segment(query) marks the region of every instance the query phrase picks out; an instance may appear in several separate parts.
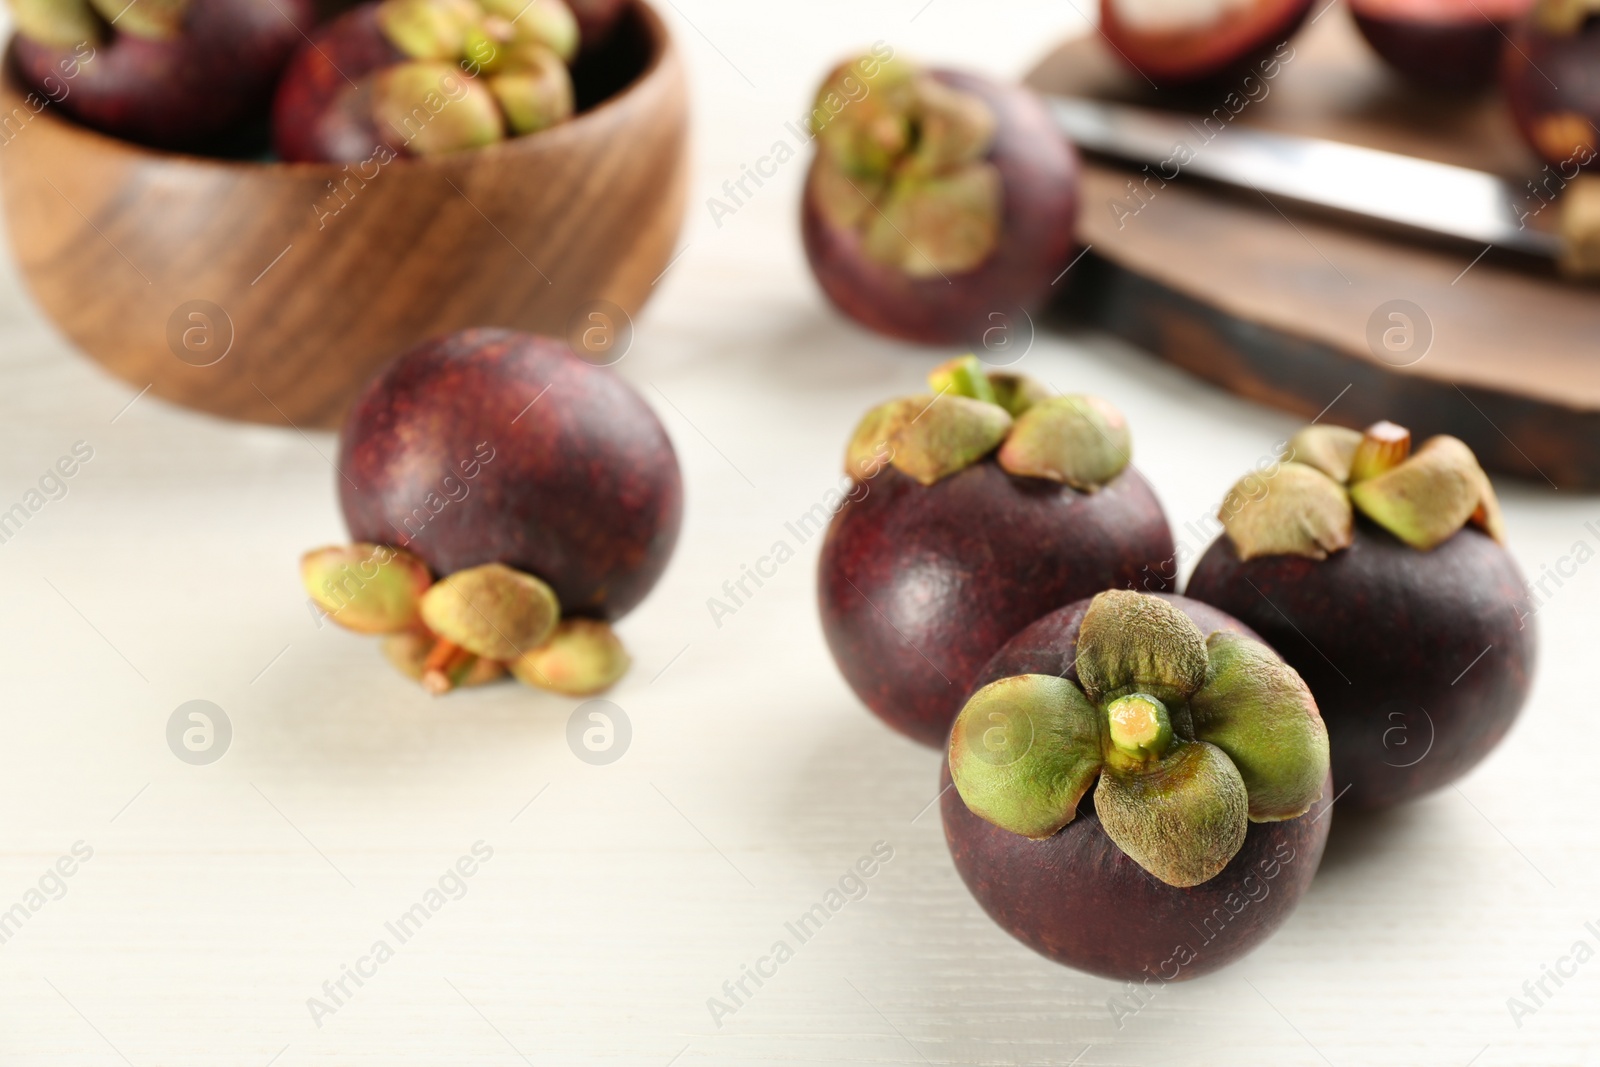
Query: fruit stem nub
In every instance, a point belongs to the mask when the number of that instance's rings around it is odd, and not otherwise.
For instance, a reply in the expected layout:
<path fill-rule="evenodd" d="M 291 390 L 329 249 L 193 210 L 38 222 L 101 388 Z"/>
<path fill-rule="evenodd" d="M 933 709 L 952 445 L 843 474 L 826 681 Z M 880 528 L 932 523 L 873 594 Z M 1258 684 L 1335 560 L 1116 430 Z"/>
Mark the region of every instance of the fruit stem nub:
<path fill-rule="evenodd" d="M 1140 759 L 1162 758 L 1170 747 L 1173 737 L 1170 717 L 1163 703 L 1154 697 L 1139 693 L 1134 693 L 1116 699 L 1106 706 L 1111 742 L 1121 753 Z"/>
<path fill-rule="evenodd" d="M 1411 436 L 1409 430 L 1389 421 L 1380 421 L 1367 428 L 1353 456 L 1349 479 L 1352 485 L 1384 473 L 1392 469 L 1408 458 L 1411 450 Z"/>
<path fill-rule="evenodd" d="M 421 682 L 426 691 L 435 696 L 442 695 L 454 688 L 457 681 L 471 665 L 474 655 L 467 650 L 444 638 L 438 638 L 424 662 Z"/>
<path fill-rule="evenodd" d="M 928 376 L 928 382 L 935 394 L 961 396 L 994 404 L 1000 403 L 980 361 L 973 355 L 969 354 L 948 361 L 935 368 Z"/>

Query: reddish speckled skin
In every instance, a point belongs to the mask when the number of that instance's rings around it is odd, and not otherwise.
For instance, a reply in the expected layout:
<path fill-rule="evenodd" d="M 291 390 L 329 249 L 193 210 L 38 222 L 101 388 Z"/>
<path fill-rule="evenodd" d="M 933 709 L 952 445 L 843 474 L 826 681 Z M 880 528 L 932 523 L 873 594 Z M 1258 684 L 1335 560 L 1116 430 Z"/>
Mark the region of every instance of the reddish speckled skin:
<path fill-rule="evenodd" d="M 371 114 L 371 74 L 406 58 L 383 34 L 377 22 L 377 2 L 356 7 L 324 26 L 296 51 L 284 72 L 272 108 L 274 149 L 286 161 L 362 162 L 370 159 L 382 144 L 397 152 L 403 147 L 392 137 L 380 136 Z"/>
<path fill-rule="evenodd" d="M 189 148 L 266 112 L 275 80 L 314 19 L 309 0 L 194 0 L 178 37 L 160 42 L 113 31 L 111 38 L 94 45 L 93 59 L 84 63 L 74 48 L 40 44 L 18 34 L 14 39 L 14 53 L 23 77 L 54 104 L 86 125 L 120 137 L 160 147 Z M 66 79 L 63 72 L 76 66 L 77 75 Z"/>
<path fill-rule="evenodd" d="M 831 521 L 819 565 L 819 602 L 825 636 L 841 672 L 860 698 L 891 726 L 926 745 L 941 746 L 970 689 L 971 679 L 995 650 L 1031 621 L 1063 604 L 1108 588 L 1168 589 L 1161 576 L 1175 551 L 1164 513 L 1147 482 L 1131 467 L 1100 491 L 1089 495 L 1046 480 L 1010 476 L 991 457 L 927 487 L 889 466 L 868 484 L 868 494 L 845 505 Z"/>
<path fill-rule="evenodd" d="M 1343 804 L 1377 808 L 1406 801 L 1454 781 L 1483 759 L 1508 731 L 1529 692 L 1536 651 L 1534 622 L 1520 572 L 1508 552 L 1474 527 L 1465 529 L 1428 553 L 1416 552 L 1365 519 L 1358 519 L 1354 544 L 1321 562 L 1294 556 L 1272 556 L 1241 562 L 1225 535 L 1212 544 L 1195 569 L 1186 594 L 1226 610 L 1256 628 L 1304 678 L 1316 698 L 1329 732 L 1334 776 Z"/>
<path fill-rule="evenodd" d="M 1106 835 L 1094 811 L 1092 790 L 1082 799 L 1075 820 L 1049 839 L 1037 841 L 1006 831 L 973 814 L 953 787 L 947 759 L 941 763 L 941 814 L 953 860 L 969 890 L 999 926 L 1050 959 L 1109 978 L 1158 984 L 1208 974 L 1253 950 L 1286 920 L 1310 883 L 1319 864 L 1332 819 L 1325 812 L 1332 781 L 1324 785 L 1323 799 L 1298 819 L 1250 825 L 1241 851 L 1218 876 L 1196 887 L 1177 888 L 1158 881 L 1125 855 Z M 1085 599 L 1045 616 L 1014 637 L 985 667 L 972 688 L 1015 674 L 1042 673 L 1075 678 L 1076 637 L 1089 601 Z M 1206 605 L 1168 595 L 1206 634 L 1222 629 L 1253 635 L 1249 628 Z"/>
<path fill-rule="evenodd" d="M 1600 152 L 1569 160 L 1566 153 L 1552 154 L 1541 151 L 1531 132 L 1536 123 L 1544 117 L 1563 112 L 1575 112 L 1592 124 L 1600 123 L 1600 80 L 1594 77 L 1595 66 L 1600 65 L 1600 21 L 1590 17 L 1573 36 L 1556 36 L 1536 26 L 1531 14 L 1520 21 L 1510 38 L 1512 46 L 1503 49 L 1500 82 L 1513 116 L 1529 145 L 1551 165 L 1561 168 L 1568 177 L 1571 169 L 1581 164 L 1588 170 L 1600 169 Z"/>
<path fill-rule="evenodd" d="M 341 434 L 339 486 L 344 514 L 352 539 L 403 546 L 421 557 L 438 576 L 495 560 L 540 577 L 555 589 L 565 613 L 617 620 L 643 599 L 663 571 L 675 545 L 682 516 L 682 485 L 674 448 L 653 412 L 622 378 L 573 356 L 564 342 L 496 329 L 475 329 L 424 343 L 398 358 L 358 397 Z M 474 478 L 465 478 L 459 464 L 473 459 L 483 441 L 495 451 Z"/>
<path fill-rule="evenodd" d="M 962 73 L 941 70 L 934 75 L 944 83 L 979 96 L 988 103 L 997 118 L 997 131 L 988 159 L 1000 172 L 1003 189 L 1003 220 L 997 250 L 974 271 L 920 280 L 865 256 L 858 233 L 829 225 L 815 208 L 808 193 L 802 196 L 802 235 L 812 270 L 826 295 L 844 313 L 877 332 L 927 344 L 983 343 L 986 331 L 1004 325 L 1010 339 L 1026 329 L 1015 316 L 1019 306 L 1032 313 L 1050 297 L 1052 284 L 1074 255 L 1073 227 L 1077 212 L 1079 167 L 1076 151 L 1057 130 L 1040 100 L 1029 90 Z"/>

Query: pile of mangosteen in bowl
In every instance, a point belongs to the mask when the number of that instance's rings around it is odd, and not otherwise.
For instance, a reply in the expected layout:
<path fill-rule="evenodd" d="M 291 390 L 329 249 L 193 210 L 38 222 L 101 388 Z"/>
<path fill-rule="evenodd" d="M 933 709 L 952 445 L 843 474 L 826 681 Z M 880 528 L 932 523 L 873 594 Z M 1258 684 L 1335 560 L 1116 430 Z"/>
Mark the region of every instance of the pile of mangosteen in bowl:
<path fill-rule="evenodd" d="M 15 257 L 40 306 L 78 347 L 120 376 L 170 400 L 232 418 L 335 427 L 362 384 L 395 353 L 428 338 L 487 323 L 560 337 L 589 309 L 603 309 L 611 333 L 625 332 L 672 253 L 684 207 L 687 177 L 687 108 L 683 69 L 665 25 L 645 0 L 340 0 L 325 12 L 305 0 L 15 0 L 16 25 L 0 86 L 6 156 L 0 182 Z"/>

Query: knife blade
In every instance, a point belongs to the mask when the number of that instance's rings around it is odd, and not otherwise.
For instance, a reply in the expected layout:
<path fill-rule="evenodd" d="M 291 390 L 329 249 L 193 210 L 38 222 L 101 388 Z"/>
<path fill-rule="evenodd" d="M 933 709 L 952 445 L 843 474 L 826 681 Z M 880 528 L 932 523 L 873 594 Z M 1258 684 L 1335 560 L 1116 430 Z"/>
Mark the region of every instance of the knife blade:
<path fill-rule="evenodd" d="M 1058 125 L 1080 148 L 1126 161 L 1169 167 L 1179 165 L 1175 155 L 1181 144 L 1192 154 L 1180 172 L 1308 205 L 1361 216 L 1392 225 L 1553 259 L 1560 259 L 1566 245 L 1559 235 L 1526 226 L 1519 207 L 1529 199 L 1507 180 L 1477 170 L 1339 142 L 1263 130 L 1237 124 L 1212 130 L 1178 115 L 1133 106 L 1054 95 L 1046 99 Z"/>

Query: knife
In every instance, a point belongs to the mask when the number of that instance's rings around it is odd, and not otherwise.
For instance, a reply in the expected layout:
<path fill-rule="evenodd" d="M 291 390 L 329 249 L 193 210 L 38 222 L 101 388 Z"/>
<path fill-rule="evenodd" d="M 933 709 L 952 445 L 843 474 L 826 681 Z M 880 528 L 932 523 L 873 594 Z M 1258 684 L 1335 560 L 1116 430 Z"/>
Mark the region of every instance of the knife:
<path fill-rule="evenodd" d="M 1171 169 L 1318 208 L 1331 209 L 1414 230 L 1572 263 L 1562 236 L 1527 226 L 1521 217 L 1543 205 L 1511 183 L 1485 172 L 1344 143 L 1273 132 L 1236 124 L 1217 130 L 1179 116 L 1145 108 L 1055 95 L 1047 100 L 1059 127 L 1081 148 L 1118 159 L 1162 167 L 1160 178 L 1171 180 Z"/>

